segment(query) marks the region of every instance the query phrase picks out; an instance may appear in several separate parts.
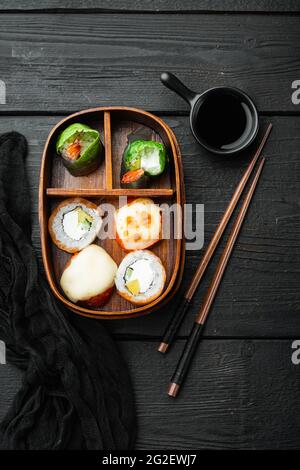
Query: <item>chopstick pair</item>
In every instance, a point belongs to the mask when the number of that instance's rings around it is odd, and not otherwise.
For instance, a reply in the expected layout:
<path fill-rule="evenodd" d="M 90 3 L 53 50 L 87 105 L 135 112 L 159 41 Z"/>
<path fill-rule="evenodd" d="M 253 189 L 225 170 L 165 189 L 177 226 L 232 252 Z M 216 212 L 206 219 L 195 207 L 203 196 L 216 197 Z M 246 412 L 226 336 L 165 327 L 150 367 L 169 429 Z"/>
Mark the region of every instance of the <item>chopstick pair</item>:
<path fill-rule="evenodd" d="M 206 319 L 220 283 L 245 216 L 251 200 L 265 161 L 263 157 L 243 203 L 230 234 L 227 242 L 216 269 L 214 276 L 187 341 L 175 372 L 172 377 L 168 393 L 171 396 L 175 397 L 185 376 L 192 357 L 194 353 Z M 173 341 L 185 315 L 189 307 L 193 296 L 196 290 L 208 264 L 218 244 L 243 191 L 272 129 L 272 124 L 269 124 L 260 144 L 253 158 L 245 172 L 224 214 L 212 239 L 205 253 L 178 309 L 168 325 L 159 348 L 159 352 L 165 353 Z"/>
<path fill-rule="evenodd" d="M 217 246 L 228 223 L 234 210 L 247 183 L 257 161 L 272 129 L 272 124 L 269 124 L 259 146 L 256 151 L 251 161 L 239 183 L 229 204 L 226 209 L 213 237 L 210 242 L 204 255 L 182 300 L 175 314 L 171 319 L 167 326 L 158 349 L 159 352 L 164 353 L 168 350 L 175 338 L 177 332 L 190 306 L 194 294 L 199 284 L 211 258 Z"/>

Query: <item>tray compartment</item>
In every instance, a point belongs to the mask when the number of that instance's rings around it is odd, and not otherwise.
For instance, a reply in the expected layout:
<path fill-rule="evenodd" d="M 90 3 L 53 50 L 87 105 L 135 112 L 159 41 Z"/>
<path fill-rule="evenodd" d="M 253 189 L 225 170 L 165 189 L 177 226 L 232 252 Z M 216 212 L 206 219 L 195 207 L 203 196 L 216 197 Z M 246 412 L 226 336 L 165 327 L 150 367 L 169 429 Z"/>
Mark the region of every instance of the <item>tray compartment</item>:
<path fill-rule="evenodd" d="M 149 249 L 160 258 L 166 270 L 167 277 L 166 280 L 166 288 L 167 288 L 176 270 L 176 254 L 181 241 L 174 239 L 173 223 L 171 223 L 170 240 L 165 239 L 160 241 Z M 66 264 L 72 255 L 61 250 L 53 243 L 49 236 L 49 244 L 51 248 L 52 272 L 57 289 L 64 295 L 60 288 L 59 281 Z M 94 243 L 100 246 L 106 250 L 118 265 L 127 254 L 114 239 L 106 238 L 95 239 Z M 107 312 L 122 311 L 133 311 L 140 307 L 132 304 L 121 297 L 115 291 L 107 304 L 101 308 L 101 311 Z M 97 199 L 93 199 L 93 202 L 98 205 L 109 203 L 117 210 L 119 206 L 119 199 L 115 197 L 104 197 Z M 65 198 L 52 198 L 50 201 L 50 213 Z M 155 202 L 158 204 L 167 204 L 169 207 L 173 202 L 158 198 Z M 93 308 L 93 313 L 97 315 L 98 310 Z"/>
<path fill-rule="evenodd" d="M 139 118 L 135 117 L 136 120 L 128 119 L 124 113 L 117 112 L 115 113 L 111 113 L 112 145 L 113 163 L 113 188 L 120 188 L 120 175 L 123 153 L 127 143 L 127 136 L 138 129 L 143 130 L 149 134 L 149 140 L 152 140 L 165 143 L 168 150 L 168 154 L 170 154 L 169 144 L 164 142 L 160 134 L 137 120 Z M 170 172 L 172 172 L 172 158 L 170 158 L 170 163 L 163 174 L 157 178 L 153 178 L 149 189 L 172 189 L 172 184 L 170 176 Z"/>
<path fill-rule="evenodd" d="M 89 120 L 85 117 L 74 119 L 62 126 L 60 131 L 56 133 L 54 139 L 53 137 L 51 147 L 49 150 L 49 157 L 52 162 L 52 169 L 50 178 L 49 187 L 56 188 L 85 189 L 94 188 L 105 189 L 106 147 L 106 142 L 104 128 L 104 117 L 103 113 L 98 113 L 98 115 L 92 116 Z M 93 172 L 86 176 L 78 176 L 76 177 L 70 174 L 63 164 L 62 158 L 56 153 L 55 144 L 57 138 L 60 132 L 74 122 L 80 122 L 89 126 L 99 131 L 101 140 L 104 146 L 105 157 L 101 162 L 98 168 Z M 109 142 L 108 148 L 110 148 L 110 140 Z"/>

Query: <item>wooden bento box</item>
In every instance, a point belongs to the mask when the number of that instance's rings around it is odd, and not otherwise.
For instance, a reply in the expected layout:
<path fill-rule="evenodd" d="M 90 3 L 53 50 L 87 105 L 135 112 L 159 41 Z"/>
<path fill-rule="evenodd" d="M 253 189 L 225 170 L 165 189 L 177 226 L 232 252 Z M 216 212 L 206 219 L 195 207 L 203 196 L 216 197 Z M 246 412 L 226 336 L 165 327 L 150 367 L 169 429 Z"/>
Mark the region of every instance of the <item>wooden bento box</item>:
<path fill-rule="evenodd" d="M 172 228 L 170 239 L 163 239 L 149 249 L 159 256 L 166 270 L 167 277 L 164 290 L 160 296 L 150 303 L 142 306 L 132 304 L 114 292 L 107 304 L 100 309 L 86 308 L 73 303 L 64 296 L 59 283 L 62 272 L 71 255 L 59 249 L 52 241 L 48 232 L 48 221 L 50 213 L 60 202 L 69 197 L 81 197 L 99 204 L 106 202 L 119 206 L 119 196 L 138 197 L 149 197 L 159 204 L 166 203 L 170 205 L 177 203 L 182 209 L 177 215 L 178 233 L 183 231 L 183 208 L 185 199 L 184 181 L 179 147 L 174 134 L 167 124 L 158 117 L 139 109 L 124 107 L 99 107 L 78 112 L 60 121 L 50 132 L 44 148 L 41 166 L 39 194 L 39 215 L 42 256 L 47 279 L 54 295 L 70 309 L 78 314 L 95 318 L 109 319 L 134 317 L 151 312 L 167 303 L 175 293 L 181 283 L 185 254 L 184 237 L 176 239 Z M 151 139 L 163 142 L 167 149 L 169 160 L 168 169 L 147 189 L 120 189 L 120 171 L 123 152 L 127 142 L 127 135 L 141 127 L 151 131 Z M 58 134 L 73 122 L 80 122 L 98 130 L 105 149 L 105 157 L 99 168 L 87 176 L 75 177 L 70 174 L 55 151 L 55 144 Z M 114 239 L 106 239 L 94 241 L 106 250 L 118 265 L 126 254 Z"/>

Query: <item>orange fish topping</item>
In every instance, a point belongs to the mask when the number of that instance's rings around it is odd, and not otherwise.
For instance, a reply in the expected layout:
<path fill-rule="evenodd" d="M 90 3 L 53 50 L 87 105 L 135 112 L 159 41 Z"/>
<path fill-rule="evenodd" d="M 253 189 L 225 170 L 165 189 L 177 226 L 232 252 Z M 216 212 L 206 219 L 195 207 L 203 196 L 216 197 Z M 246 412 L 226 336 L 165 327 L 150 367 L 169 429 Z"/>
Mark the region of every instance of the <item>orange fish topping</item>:
<path fill-rule="evenodd" d="M 66 151 L 68 158 L 72 160 L 76 160 L 80 155 L 81 150 L 81 146 L 79 142 L 73 142 L 75 143 L 70 144 L 67 149 Z"/>

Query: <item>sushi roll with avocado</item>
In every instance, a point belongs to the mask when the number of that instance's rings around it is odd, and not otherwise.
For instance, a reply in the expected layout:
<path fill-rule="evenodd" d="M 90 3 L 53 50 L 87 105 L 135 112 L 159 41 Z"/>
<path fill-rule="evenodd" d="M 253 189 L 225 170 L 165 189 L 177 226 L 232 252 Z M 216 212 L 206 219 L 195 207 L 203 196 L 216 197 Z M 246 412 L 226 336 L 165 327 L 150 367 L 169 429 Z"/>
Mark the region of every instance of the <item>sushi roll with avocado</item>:
<path fill-rule="evenodd" d="M 99 132 L 86 125 L 78 123 L 74 123 L 66 128 L 59 136 L 56 145 L 56 151 L 62 158 L 64 166 L 66 167 L 73 176 L 84 176 L 94 171 L 101 163 L 103 151 L 103 146 L 101 141 Z"/>
<path fill-rule="evenodd" d="M 165 147 L 162 143 L 150 140 L 144 140 L 140 139 L 129 142 L 124 152 L 123 157 L 121 175 L 121 186 L 125 188 L 144 188 L 148 186 L 152 178 L 161 175 L 165 169 L 167 161 L 167 155 Z"/>
<path fill-rule="evenodd" d="M 117 270 L 117 265 L 107 252 L 100 246 L 92 244 L 84 249 L 80 252 L 73 255 L 68 262 L 64 270 L 60 280 L 61 287 L 67 298 L 73 302 L 83 306 L 98 308 L 107 303 L 113 291 L 114 285 L 114 281 Z"/>
<path fill-rule="evenodd" d="M 149 303 L 159 297 L 164 288 L 166 280 L 166 274 L 165 269 L 160 259 L 149 250 L 139 250 L 130 253 L 124 258 L 118 268 L 115 280 L 116 287 L 119 295 L 134 304 L 141 305 Z"/>
<path fill-rule="evenodd" d="M 70 253 L 74 253 L 83 249 L 92 243 L 100 231 L 102 224 L 102 214 L 100 209 L 94 204 L 82 198 L 70 198 L 60 203 L 52 212 L 48 224 L 49 232 L 53 242 L 60 249 Z"/>

